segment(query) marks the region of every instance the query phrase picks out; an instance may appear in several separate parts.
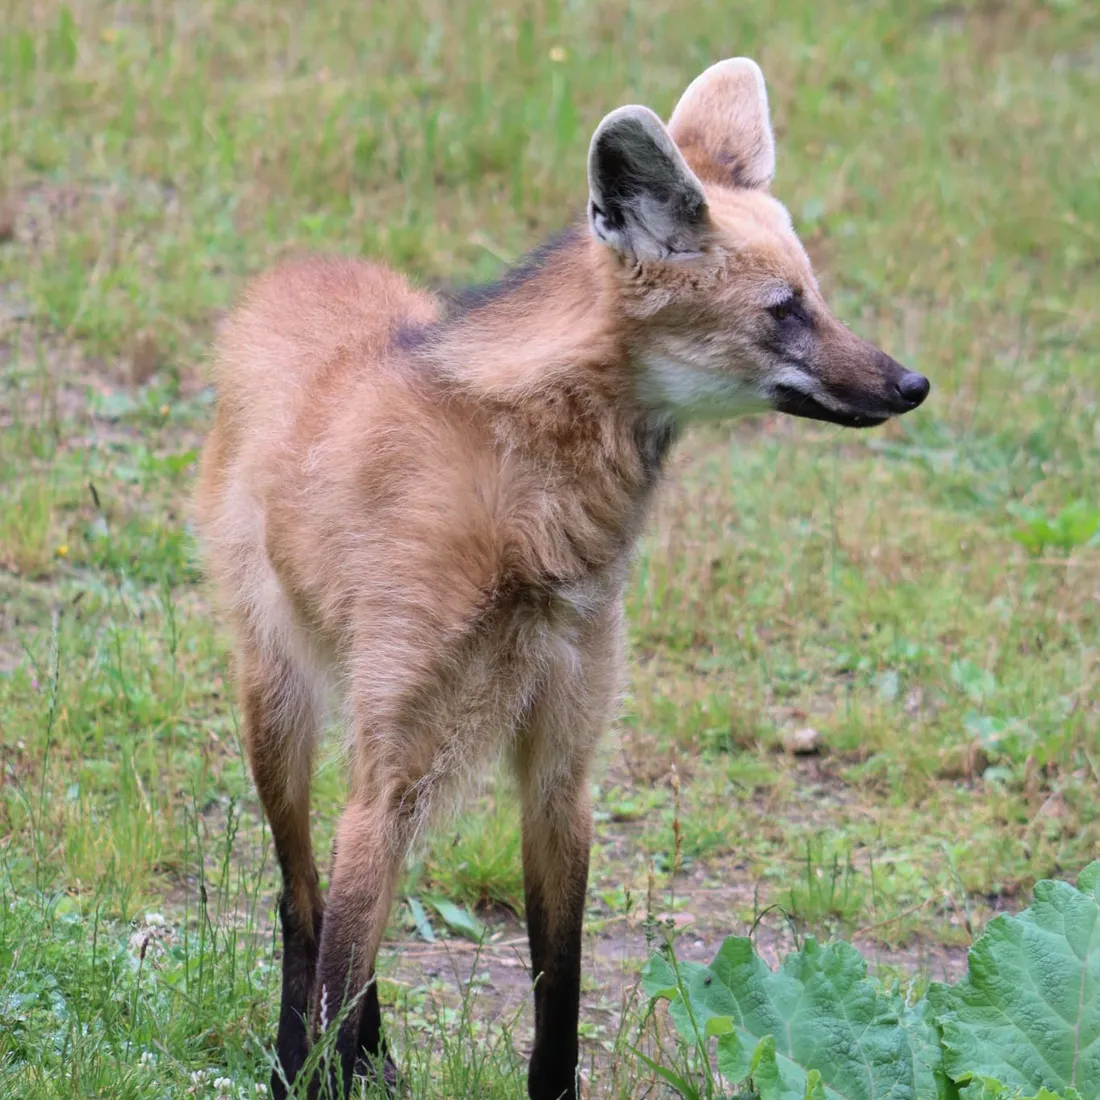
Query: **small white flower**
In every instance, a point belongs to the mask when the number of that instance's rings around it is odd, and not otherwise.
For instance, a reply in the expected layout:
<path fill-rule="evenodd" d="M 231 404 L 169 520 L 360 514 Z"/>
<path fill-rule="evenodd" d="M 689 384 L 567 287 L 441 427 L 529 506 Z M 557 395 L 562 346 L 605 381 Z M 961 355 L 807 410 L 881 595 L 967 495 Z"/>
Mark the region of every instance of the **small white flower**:
<path fill-rule="evenodd" d="M 146 914 L 145 919 L 146 926 L 155 927 L 164 926 L 166 923 L 165 917 L 160 913 L 152 912 Z"/>
<path fill-rule="evenodd" d="M 266 1084 L 258 1082 L 255 1085 L 255 1091 L 258 1096 L 266 1096 L 268 1091 Z"/>
<path fill-rule="evenodd" d="M 207 1071 L 202 1069 L 191 1072 L 190 1076 L 191 1084 L 198 1085 L 204 1084 L 207 1080 L 209 1075 Z"/>
<path fill-rule="evenodd" d="M 214 1088 L 219 1091 L 227 1091 L 232 1088 L 232 1079 L 227 1077 L 220 1077 L 214 1080 L 213 1085 Z"/>
<path fill-rule="evenodd" d="M 150 1051 L 143 1051 L 140 1058 L 140 1064 L 144 1066 L 151 1066 L 156 1064 L 156 1055 Z"/>

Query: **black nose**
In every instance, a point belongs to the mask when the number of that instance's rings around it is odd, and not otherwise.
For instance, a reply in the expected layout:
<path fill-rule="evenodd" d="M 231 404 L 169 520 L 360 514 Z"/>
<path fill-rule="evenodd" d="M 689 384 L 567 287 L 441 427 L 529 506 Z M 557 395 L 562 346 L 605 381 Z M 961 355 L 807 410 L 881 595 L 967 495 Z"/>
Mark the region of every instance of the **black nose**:
<path fill-rule="evenodd" d="M 930 381 L 925 377 L 915 372 L 907 371 L 896 384 L 896 389 L 903 402 L 910 408 L 914 408 L 920 405 L 926 398 L 930 390 Z"/>

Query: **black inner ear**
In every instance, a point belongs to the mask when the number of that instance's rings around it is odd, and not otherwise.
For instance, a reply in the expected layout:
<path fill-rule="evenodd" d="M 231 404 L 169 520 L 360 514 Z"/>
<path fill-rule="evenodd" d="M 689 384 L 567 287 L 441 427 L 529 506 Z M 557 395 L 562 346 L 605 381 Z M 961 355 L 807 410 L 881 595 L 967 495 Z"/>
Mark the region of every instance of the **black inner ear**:
<path fill-rule="evenodd" d="M 603 207 L 597 207 L 603 214 L 610 228 L 621 229 L 625 224 L 623 209 L 631 200 L 643 190 L 636 177 L 636 168 L 624 153 L 619 143 L 613 135 L 604 135 L 597 145 L 595 158 L 597 174 L 601 184 Z"/>
<path fill-rule="evenodd" d="M 703 206 L 693 188 L 686 187 L 675 164 L 643 132 L 635 133 L 625 130 L 603 134 L 595 149 L 595 168 L 600 184 L 603 207 L 597 207 L 612 228 L 621 228 L 625 223 L 624 209 L 639 196 L 644 194 L 671 208 L 686 221 L 696 221 L 701 215 Z"/>

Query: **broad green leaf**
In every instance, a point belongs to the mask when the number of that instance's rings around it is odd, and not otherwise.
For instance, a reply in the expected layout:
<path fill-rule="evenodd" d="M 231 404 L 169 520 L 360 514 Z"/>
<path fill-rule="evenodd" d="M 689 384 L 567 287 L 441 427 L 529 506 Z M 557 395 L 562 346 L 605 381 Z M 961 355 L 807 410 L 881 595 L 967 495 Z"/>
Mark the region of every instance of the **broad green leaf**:
<path fill-rule="evenodd" d="M 656 953 L 650 956 L 642 970 L 641 981 L 644 992 L 652 999 L 671 999 L 678 995 L 678 983 L 675 971 L 665 957 L 661 954 Z"/>
<path fill-rule="evenodd" d="M 776 1055 L 774 1037 L 768 1036 L 760 1041 L 754 1054 L 750 1068 L 752 1080 L 760 1100 L 826 1100 L 830 1094 L 826 1091 L 820 1072 L 815 1068 L 806 1073 L 804 1087 L 800 1090 L 793 1079 L 794 1075 L 782 1067 Z"/>
<path fill-rule="evenodd" d="M 1093 863 L 1079 875 L 1080 890 L 1064 882 L 1046 881 L 1036 884 L 1032 906 L 1017 916 L 998 915 L 970 951 L 968 977 L 953 987 L 935 983 L 928 993 L 943 1035 L 945 1068 L 956 1081 L 987 1078 L 1030 1097 L 1043 1087 L 1063 1093 L 1075 1088 L 1084 1100 L 1100 1100 L 1100 898 L 1100 863 Z"/>
<path fill-rule="evenodd" d="M 427 898 L 428 901 L 451 930 L 471 940 L 479 942 L 484 938 L 486 930 L 484 924 L 468 910 L 442 898 Z"/>
<path fill-rule="evenodd" d="M 936 1098 L 944 1094 L 945 1081 L 936 1079 L 940 1063 L 938 1048 L 928 1043 L 928 1021 L 908 1011 L 900 995 L 889 995 L 866 977 L 866 963 L 856 949 L 845 943 L 822 947 L 809 939 L 802 952 L 788 958 L 783 967 L 800 980 L 806 992 L 790 1031 L 790 1055 L 799 1064 L 819 1069 L 824 1083 L 849 1098 L 882 1096 Z"/>
<path fill-rule="evenodd" d="M 988 1077 L 976 1077 L 967 1082 L 960 1090 L 960 1100 L 1008 1100 L 1013 1095 L 999 1081 Z"/>
<path fill-rule="evenodd" d="M 949 1095 L 933 1024 L 925 1011 L 909 1009 L 898 995 L 887 993 L 867 978 L 865 960 L 848 944 L 821 946 L 811 939 L 775 973 L 759 957 L 746 937 L 729 937 L 709 967 L 683 963 L 675 969 L 666 962 L 649 966 L 644 981 L 648 993 L 670 999 L 669 1013 L 684 1041 L 696 1045 L 719 1024 L 710 1021 L 728 1017 L 740 1042 L 736 1047 L 727 1034 L 720 1037 L 720 1070 L 730 1082 L 749 1076 L 763 1100 L 877 1100 L 938 1100 Z"/>
<path fill-rule="evenodd" d="M 736 1031 L 732 1029 L 719 1037 L 716 1046 L 716 1059 L 719 1072 L 729 1081 L 738 1082 L 748 1077 L 751 1069 L 751 1052 L 747 1050 Z"/>
<path fill-rule="evenodd" d="M 804 1100 L 808 1082 L 803 1083 L 801 1088 L 793 1078 L 797 1076 L 789 1072 L 784 1073 L 778 1061 L 774 1036 L 769 1035 L 761 1039 L 753 1055 L 750 1071 L 753 1083 L 761 1100 Z"/>
<path fill-rule="evenodd" d="M 1100 859 L 1085 867 L 1078 877 L 1077 887 L 1080 892 L 1092 894 L 1095 900 L 1100 904 Z"/>
<path fill-rule="evenodd" d="M 823 1082 L 819 1071 L 815 1069 L 810 1071 L 807 1077 L 807 1084 L 803 1100 L 826 1100 L 826 1094 Z"/>
<path fill-rule="evenodd" d="M 974 1077 L 962 1088 L 959 1094 L 960 1100 L 1082 1100 L 1075 1089 L 1070 1088 L 1065 1093 L 1055 1093 L 1043 1087 L 1035 1096 L 1025 1096 L 1021 1090 L 1007 1087 L 996 1079 L 988 1077 Z"/>
<path fill-rule="evenodd" d="M 670 1000 L 669 1012 L 679 1034 L 689 1045 L 696 1046 L 713 1035 L 729 1033 L 740 1018 L 735 1001 L 707 967 L 697 963 L 679 962 L 675 968 L 661 955 L 653 955 L 647 964 L 642 975 L 643 990 L 652 998 Z M 733 1049 L 727 1044 L 727 1055 Z"/>
<path fill-rule="evenodd" d="M 731 1084 L 742 1084 L 764 1100 L 1100 1100 L 1100 860 L 1080 872 L 1077 888 L 1058 882 L 1039 882 L 1032 906 L 1016 917 L 997 917 L 971 951 L 968 977 L 956 987 L 933 984 L 927 999 L 911 1004 L 867 978 L 865 960 L 848 944 L 821 946 L 811 939 L 773 973 L 759 957 L 747 938 L 729 937 L 709 967 L 653 956 L 643 973 L 643 985 L 650 996 L 669 1000 L 669 1013 L 683 1042 L 708 1056 L 712 1038 L 719 1072 Z"/>
<path fill-rule="evenodd" d="M 706 1038 L 710 1038 L 734 1033 L 733 1022 L 731 1018 L 727 1016 L 711 1016 L 705 1025 L 704 1034 Z"/>
<path fill-rule="evenodd" d="M 407 902 L 418 933 L 425 942 L 436 943 L 436 937 L 429 918 L 425 909 L 419 899 L 413 896 L 408 896 Z"/>
<path fill-rule="evenodd" d="M 670 1002 L 670 1013 L 680 1034 L 690 1042 L 695 1042 L 697 1037 L 707 1038 L 712 1019 L 727 1021 L 735 1027 L 740 1016 L 736 1003 L 722 984 L 715 979 L 709 968 L 698 963 L 679 963 L 679 971 L 683 996 L 675 998 Z"/>
<path fill-rule="evenodd" d="M 958 1091 L 948 1075 L 943 1063 L 942 1040 L 932 1007 L 925 997 L 915 1004 L 906 1007 L 903 1016 L 904 1026 L 908 1029 L 915 1064 L 921 1067 L 920 1074 L 924 1081 L 929 1074 L 935 1085 L 935 1096 L 940 1100 L 955 1100 Z"/>

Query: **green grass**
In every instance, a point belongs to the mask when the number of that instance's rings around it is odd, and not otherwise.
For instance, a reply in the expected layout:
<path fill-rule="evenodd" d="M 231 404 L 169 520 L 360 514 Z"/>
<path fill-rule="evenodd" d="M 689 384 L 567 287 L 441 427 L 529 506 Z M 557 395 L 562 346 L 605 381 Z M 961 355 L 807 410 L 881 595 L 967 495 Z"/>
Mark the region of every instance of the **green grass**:
<path fill-rule="evenodd" d="M 1100 543 L 1096 470 L 1100 468 L 1100 150 L 1089 124 L 1100 112 L 1099 16 L 1085 0 L 938 3 L 633 3 L 447 4 L 75 3 L 65 6 L 9 0 L 0 24 L 0 207 L 15 216 L 0 269 L 0 1096 L 250 1096 L 265 1078 L 278 989 L 273 863 L 238 741 L 225 637 L 209 613 L 186 524 L 186 495 L 211 403 L 203 359 L 216 321 L 250 274 L 287 252 L 314 247 L 381 256 L 431 282 L 486 279 L 581 209 L 588 136 L 604 112 L 627 101 L 665 112 L 704 65 L 730 53 L 755 55 L 767 74 L 780 147 L 776 193 L 789 205 L 838 314 L 934 382 L 921 412 L 867 435 L 770 419 L 695 432 L 680 449 L 628 594 L 634 658 L 630 693 L 596 779 L 597 839 L 589 903 L 585 1030 L 594 1096 L 638 1097 L 653 1079 L 630 1049 L 658 1050 L 633 982 L 655 914 L 677 914 L 706 958 L 723 933 L 757 926 L 763 945 L 810 930 L 852 934 L 888 968 L 947 968 L 992 911 L 1018 906 L 1037 877 L 1074 875 L 1100 847 Z M 473 812 L 433 838 L 409 871 L 403 895 L 421 901 L 440 943 L 448 930 L 429 899 L 477 908 L 491 929 L 485 945 L 424 943 L 408 903 L 396 909 L 382 963 L 382 990 L 412 1095 L 520 1097 L 530 1024 L 518 956 L 522 895 L 513 794 L 494 780 Z M 343 785 L 335 753 L 318 772 L 317 848 L 327 852 Z M 782 746 L 805 727 L 817 731 L 818 753 L 793 757 Z"/>

